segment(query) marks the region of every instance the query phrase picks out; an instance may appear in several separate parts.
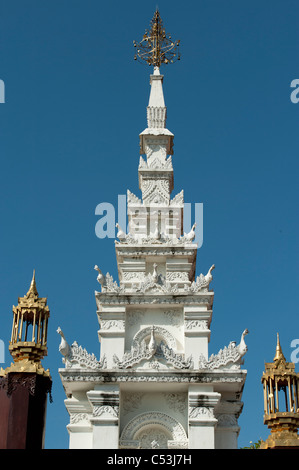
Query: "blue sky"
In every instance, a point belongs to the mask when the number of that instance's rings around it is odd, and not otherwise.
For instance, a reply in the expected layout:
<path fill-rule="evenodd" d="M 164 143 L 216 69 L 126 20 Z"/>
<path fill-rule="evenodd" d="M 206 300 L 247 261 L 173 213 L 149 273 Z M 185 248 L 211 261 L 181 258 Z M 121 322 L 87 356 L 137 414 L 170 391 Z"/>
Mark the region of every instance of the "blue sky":
<path fill-rule="evenodd" d="M 74 340 L 99 357 L 98 329 L 94 291 L 98 289 L 94 264 L 117 277 L 114 243 L 111 239 L 101 240 L 95 236 L 96 206 L 103 201 L 117 205 L 117 196 L 129 189 L 138 195 L 139 134 L 145 127 L 151 68 L 133 61 L 133 41 L 141 38 L 155 11 L 156 2 L 127 1 L 101 2 L 93 0 L 0 1 L 0 78 L 5 84 L 6 103 L 0 105 L 0 188 L 1 230 L 0 337 L 6 344 L 5 368 L 11 361 L 8 350 L 12 318 L 12 305 L 27 292 L 34 267 L 40 296 L 47 296 L 51 314 L 48 338 L 48 355 L 43 365 L 50 368 L 53 381 L 53 403 L 47 406 L 46 448 L 68 448 L 68 435 L 65 427 L 69 419 L 63 401 L 65 397 L 57 369 L 62 366 L 56 329 L 60 326 L 71 344 Z M 263 395 L 260 381 L 265 361 L 273 360 L 278 330 L 285 356 L 290 361 L 290 342 L 299 337 L 298 312 L 299 295 L 298 220 L 298 138 L 299 104 L 290 102 L 291 81 L 299 77 L 299 53 L 298 4 L 297 0 L 247 1 L 200 0 L 184 2 L 160 0 L 159 9 L 166 29 L 181 42 L 182 61 L 160 70 L 164 75 L 164 92 L 168 113 L 167 127 L 174 133 L 174 194 L 184 189 L 186 202 L 202 202 L 204 206 L 204 242 L 197 255 L 197 274 L 204 273 L 215 263 L 213 286 L 215 293 L 210 352 L 215 353 L 233 340 L 239 341 L 242 331 L 249 328 L 244 368 L 249 372 L 243 394 L 244 408 L 240 421 L 239 446 L 267 437 L 269 431 L 263 424 Z"/>

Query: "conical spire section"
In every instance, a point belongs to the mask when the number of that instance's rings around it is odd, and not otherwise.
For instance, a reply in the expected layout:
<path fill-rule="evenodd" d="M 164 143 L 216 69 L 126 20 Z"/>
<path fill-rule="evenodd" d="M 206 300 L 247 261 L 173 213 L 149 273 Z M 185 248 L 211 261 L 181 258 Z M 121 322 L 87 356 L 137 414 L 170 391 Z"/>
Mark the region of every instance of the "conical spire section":
<path fill-rule="evenodd" d="M 27 298 L 32 297 L 34 297 L 38 298 L 38 293 L 36 285 L 35 274 L 35 269 L 33 272 L 33 277 L 30 286 L 29 290 L 26 295 Z"/>
<path fill-rule="evenodd" d="M 154 73 L 150 77 L 150 82 L 151 88 L 149 102 L 147 109 L 147 118 L 148 128 L 159 128 L 163 129 L 166 125 L 166 108 L 164 99 L 163 88 L 163 75 L 160 75 L 159 67 L 154 67 Z"/>

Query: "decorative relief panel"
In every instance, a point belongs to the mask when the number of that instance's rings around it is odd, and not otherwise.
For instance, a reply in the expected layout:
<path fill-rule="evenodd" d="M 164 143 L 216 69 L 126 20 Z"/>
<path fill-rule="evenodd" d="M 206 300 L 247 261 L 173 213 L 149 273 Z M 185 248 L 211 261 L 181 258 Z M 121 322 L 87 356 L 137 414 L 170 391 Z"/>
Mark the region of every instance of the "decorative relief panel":
<path fill-rule="evenodd" d="M 189 407 L 189 418 L 194 419 L 200 420 L 204 420 L 214 418 L 213 409 L 214 408 L 204 407 Z"/>
<path fill-rule="evenodd" d="M 119 408 L 118 406 L 102 405 L 100 406 L 94 406 L 93 413 L 93 417 L 102 417 L 113 418 L 117 418 L 119 414 Z"/>
<path fill-rule="evenodd" d="M 100 325 L 102 330 L 103 329 L 107 330 L 112 329 L 122 331 L 125 329 L 125 321 L 123 320 L 100 320 Z"/>
<path fill-rule="evenodd" d="M 169 439 L 166 446 L 164 436 L 162 441 L 166 448 L 168 447 L 171 441 L 177 441 L 177 447 L 185 447 L 188 442 L 185 430 L 179 422 L 167 414 L 159 412 L 147 412 L 139 415 L 132 419 L 125 427 L 122 433 L 120 441 L 120 447 L 131 447 L 134 442 L 136 447 L 139 447 L 140 443 L 139 438 L 144 439 L 144 444 L 148 446 L 147 448 L 156 448 L 154 441 L 157 441 L 157 434 L 161 433 Z M 152 436 L 151 437 L 150 442 L 145 440 L 145 431 Z"/>
<path fill-rule="evenodd" d="M 185 320 L 184 325 L 185 325 L 185 329 L 190 330 L 195 329 L 204 330 L 208 329 L 208 321 L 206 320 Z"/>
<path fill-rule="evenodd" d="M 71 413 L 70 416 L 70 424 L 77 424 L 82 422 L 83 421 L 89 421 L 89 415 L 86 413 Z"/>
<path fill-rule="evenodd" d="M 187 272 L 167 272 L 166 276 L 166 280 L 172 282 L 189 282 L 189 277 Z"/>

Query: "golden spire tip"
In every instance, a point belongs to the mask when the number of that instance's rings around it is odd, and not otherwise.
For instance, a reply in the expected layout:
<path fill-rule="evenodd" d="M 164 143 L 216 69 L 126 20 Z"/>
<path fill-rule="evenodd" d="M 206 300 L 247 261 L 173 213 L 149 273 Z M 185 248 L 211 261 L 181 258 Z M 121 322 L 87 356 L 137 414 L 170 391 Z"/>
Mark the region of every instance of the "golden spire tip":
<path fill-rule="evenodd" d="M 285 358 L 282 352 L 282 349 L 280 343 L 279 337 L 279 333 L 277 333 L 277 340 L 276 353 L 274 359 L 274 361 L 281 359 L 285 360 Z"/>
<path fill-rule="evenodd" d="M 37 286 L 36 288 L 35 272 L 35 268 L 33 271 L 33 275 L 29 290 L 26 296 L 28 297 L 37 296 L 38 298 Z"/>

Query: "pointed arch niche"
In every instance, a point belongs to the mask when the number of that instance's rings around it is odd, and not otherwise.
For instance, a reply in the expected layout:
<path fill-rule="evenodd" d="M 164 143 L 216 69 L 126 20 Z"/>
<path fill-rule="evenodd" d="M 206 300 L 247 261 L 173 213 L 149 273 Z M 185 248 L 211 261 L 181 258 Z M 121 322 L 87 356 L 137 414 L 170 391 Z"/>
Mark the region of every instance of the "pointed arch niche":
<path fill-rule="evenodd" d="M 158 412 L 147 412 L 138 415 L 131 420 L 125 427 L 120 438 L 120 448 L 138 448 L 145 449 L 158 448 L 162 449 L 173 448 L 188 448 L 188 441 L 186 433 L 183 426 L 174 418 L 164 413 Z"/>

